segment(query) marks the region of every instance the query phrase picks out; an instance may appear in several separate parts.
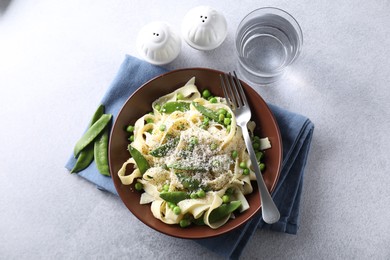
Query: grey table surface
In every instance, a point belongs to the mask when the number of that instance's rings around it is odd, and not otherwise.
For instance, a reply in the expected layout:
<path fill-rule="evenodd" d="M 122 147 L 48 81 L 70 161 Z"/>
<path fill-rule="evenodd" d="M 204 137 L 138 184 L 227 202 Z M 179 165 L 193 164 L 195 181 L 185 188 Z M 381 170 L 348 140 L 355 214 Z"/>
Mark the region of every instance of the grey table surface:
<path fill-rule="evenodd" d="M 390 160 L 389 156 L 390 138 L 390 1 L 384 1 L 187 1 L 69 0 L 65 1 L 33 0 L 0 0 L 0 116 L 2 123 L 0 139 L 0 235 L 0 259 L 205 259 L 218 259 L 218 256 L 192 241 L 173 238 L 159 233 L 144 225 L 131 214 L 117 197 L 98 190 L 94 186 L 76 175 L 70 175 L 64 166 L 89 119 L 116 73 L 126 54 L 137 56 L 135 41 L 139 29 L 148 22 L 162 20 L 172 24 L 178 31 L 185 12 L 201 4 L 210 5 L 224 14 L 228 21 L 229 32 L 225 41 L 218 49 L 207 53 L 194 50 L 184 43 L 179 57 L 166 67 L 170 69 L 189 67 L 207 67 L 228 71 L 237 68 L 233 54 L 233 36 L 239 21 L 251 10 L 265 6 L 279 7 L 292 13 L 303 27 L 304 45 L 300 58 L 289 69 L 285 77 L 272 86 L 253 86 L 267 101 L 309 117 L 316 126 L 305 174 L 301 208 L 301 225 L 297 236 L 266 231 L 257 231 L 243 252 L 242 259 L 390 259 Z"/>

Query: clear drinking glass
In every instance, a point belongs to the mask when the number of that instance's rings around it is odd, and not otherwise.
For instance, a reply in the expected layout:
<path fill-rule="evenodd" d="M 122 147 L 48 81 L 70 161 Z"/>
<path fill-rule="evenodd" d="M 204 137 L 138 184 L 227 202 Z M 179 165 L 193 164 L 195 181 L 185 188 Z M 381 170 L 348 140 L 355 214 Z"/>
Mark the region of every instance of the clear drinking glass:
<path fill-rule="evenodd" d="M 245 16 L 239 25 L 236 33 L 235 42 L 239 65 L 238 70 L 243 77 L 251 82 L 259 84 L 268 84 L 277 80 L 282 76 L 284 69 L 294 61 L 299 56 L 303 42 L 303 38 L 302 31 L 297 21 L 288 13 L 280 9 L 271 7 L 266 7 L 257 9 Z"/>

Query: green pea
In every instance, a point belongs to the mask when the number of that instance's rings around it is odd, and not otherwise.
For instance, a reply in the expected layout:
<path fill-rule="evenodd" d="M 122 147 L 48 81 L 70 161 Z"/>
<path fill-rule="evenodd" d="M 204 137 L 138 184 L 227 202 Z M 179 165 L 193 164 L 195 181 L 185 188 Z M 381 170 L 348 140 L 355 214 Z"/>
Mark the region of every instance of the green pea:
<path fill-rule="evenodd" d="M 184 95 L 183 94 L 179 92 L 178 94 L 177 92 L 176 99 L 179 100 L 183 100 L 184 99 Z"/>
<path fill-rule="evenodd" d="M 224 122 L 223 120 L 224 125 L 228 126 L 229 124 L 230 126 L 231 120 L 230 118 L 224 118 Z"/>
<path fill-rule="evenodd" d="M 190 196 L 191 199 L 197 199 L 198 197 L 197 193 L 191 193 Z"/>
<path fill-rule="evenodd" d="M 159 130 L 161 131 L 165 131 L 166 129 L 166 125 L 162 124 L 159 126 Z"/>
<path fill-rule="evenodd" d="M 217 103 L 218 101 L 216 97 L 214 97 L 209 100 L 211 104 L 212 103 Z"/>
<path fill-rule="evenodd" d="M 189 141 L 191 144 L 195 145 L 199 144 L 197 143 L 199 142 L 197 137 L 196 136 L 192 136 Z"/>
<path fill-rule="evenodd" d="M 134 186 L 137 191 L 142 191 L 143 189 L 143 184 L 139 182 L 135 183 L 135 186 Z"/>
<path fill-rule="evenodd" d="M 210 146 L 210 149 L 213 150 L 217 149 L 217 147 L 218 147 L 216 143 L 212 143 Z"/>
<path fill-rule="evenodd" d="M 173 209 L 173 212 L 177 215 L 179 215 L 181 212 L 181 210 L 179 206 L 175 206 Z"/>
<path fill-rule="evenodd" d="M 263 159 L 264 153 L 260 151 L 255 153 L 257 161 L 261 161 L 262 157 Z"/>
<path fill-rule="evenodd" d="M 169 191 L 169 184 L 164 184 L 163 187 L 164 192 L 165 191 Z"/>
<path fill-rule="evenodd" d="M 130 125 L 128 127 L 127 125 L 126 131 L 129 133 L 133 133 L 134 131 L 134 126 Z"/>
<path fill-rule="evenodd" d="M 246 163 L 244 162 L 240 162 L 239 166 L 242 170 L 243 169 L 247 168 Z"/>
<path fill-rule="evenodd" d="M 221 109 L 218 109 L 217 114 L 223 114 L 225 117 L 227 114 L 227 110 L 223 108 L 219 108 Z"/>
<path fill-rule="evenodd" d="M 254 150 L 258 150 L 260 148 L 260 144 L 256 142 L 257 143 L 253 143 L 252 145 Z"/>
<path fill-rule="evenodd" d="M 225 115 L 223 114 L 219 114 L 218 117 L 218 121 L 222 123 L 223 121 L 224 123 Z"/>
<path fill-rule="evenodd" d="M 103 175 L 108 176 L 110 176 L 110 174 L 108 162 L 108 151 L 109 131 L 107 127 L 100 136 L 98 136 L 94 144 L 94 153 L 95 163 L 99 172 Z"/>
<path fill-rule="evenodd" d="M 238 153 L 237 150 L 233 150 L 231 155 L 233 159 L 236 159 L 238 157 Z"/>
<path fill-rule="evenodd" d="M 232 118 L 232 114 L 230 113 L 226 113 L 226 117 L 228 118 Z"/>
<path fill-rule="evenodd" d="M 230 196 L 225 194 L 225 195 L 222 196 L 222 199 L 223 203 L 229 203 L 230 201 Z"/>
<path fill-rule="evenodd" d="M 245 168 L 243 171 L 244 176 L 245 175 L 249 175 L 250 171 L 248 168 Z"/>
<path fill-rule="evenodd" d="M 207 89 L 205 89 L 204 91 L 203 89 L 202 96 L 202 97 L 207 99 L 208 98 L 211 96 L 211 92 Z"/>
<path fill-rule="evenodd" d="M 202 189 L 201 189 L 196 192 L 198 193 L 196 193 L 199 198 L 202 198 L 206 196 L 206 194 L 204 190 Z"/>
<path fill-rule="evenodd" d="M 160 111 L 161 109 L 161 105 L 160 104 L 156 104 L 154 107 L 155 110 Z"/>
<path fill-rule="evenodd" d="M 264 163 L 260 163 L 259 166 L 261 172 L 262 170 L 262 173 L 265 169 L 265 164 Z"/>
<path fill-rule="evenodd" d="M 260 142 L 260 137 L 255 135 L 254 137 L 253 135 L 252 141 L 255 142 Z"/>
<path fill-rule="evenodd" d="M 168 207 L 171 209 L 172 209 L 177 205 L 171 202 L 167 202 Z"/>
<path fill-rule="evenodd" d="M 103 114 L 85 133 L 78 141 L 75 146 L 74 149 L 74 156 L 77 157 L 83 149 L 96 139 L 96 138 L 107 126 L 111 120 L 113 115 L 109 114 Z"/>
<path fill-rule="evenodd" d="M 134 135 L 132 135 L 127 139 L 131 142 L 133 142 L 135 138 Z"/>
<path fill-rule="evenodd" d="M 190 225 L 192 223 L 190 221 L 186 219 L 181 219 L 179 223 L 180 227 L 184 228 Z"/>
<path fill-rule="evenodd" d="M 148 117 L 145 121 L 147 122 L 145 123 L 152 123 L 155 121 L 153 119 L 149 118 Z"/>

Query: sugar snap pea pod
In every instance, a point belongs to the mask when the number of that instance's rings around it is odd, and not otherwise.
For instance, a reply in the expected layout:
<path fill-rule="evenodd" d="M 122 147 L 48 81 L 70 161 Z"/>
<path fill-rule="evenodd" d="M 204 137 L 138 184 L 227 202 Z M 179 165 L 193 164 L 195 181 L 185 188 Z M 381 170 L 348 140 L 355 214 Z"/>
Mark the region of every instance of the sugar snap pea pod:
<path fill-rule="evenodd" d="M 202 217 L 201 217 L 197 219 L 193 219 L 192 222 L 196 225 L 205 225 L 203 217 L 203 214 Z"/>
<path fill-rule="evenodd" d="M 212 223 L 217 221 L 227 216 L 237 209 L 241 204 L 241 202 L 239 201 L 231 201 L 231 202 L 227 204 L 223 204 L 217 208 L 212 211 L 209 216 L 209 222 Z"/>
<path fill-rule="evenodd" d="M 172 148 L 176 147 L 180 139 L 181 138 L 175 138 L 173 139 L 151 151 L 149 154 L 155 157 L 164 157 Z"/>
<path fill-rule="evenodd" d="M 97 109 L 94 114 L 89 125 L 90 128 L 104 113 L 105 109 L 104 105 L 101 104 Z"/>
<path fill-rule="evenodd" d="M 150 167 L 150 166 L 148 162 L 145 158 L 137 149 L 130 145 L 128 145 L 128 149 L 131 155 L 135 161 L 139 170 L 140 170 L 141 174 L 144 174 Z"/>
<path fill-rule="evenodd" d="M 176 204 L 181 201 L 189 198 L 189 196 L 186 192 L 178 191 L 174 191 L 170 192 L 164 192 L 160 193 L 160 197 L 166 201 L 169 202 Z"/>
<path fill-rule="evenodd" d="M 106 176 L 110 176 L 108 161 L 108 148 L 109 132 L 108 128 L 106 128 L 101 135 L 97 137 L 96 141 L 94 143 L 94 155 L 95 161 L 97 168 L 101 174 Z"/>
<path fill-rule="evenodd" d="M 196 102 L 192 102 L 192 104 L 199 112 L 205 116 L 210 118 L 218 122 L 219 118 L 219 115 L 217 113 L 210 109 L 204 106 L 203 106 Z"/>
<path fill-rule="evenodd" d="M 76 173 L 81 171 L 90 165 L 94 158 L 94 149 L 92 144 L 90 144 L 80 152 L 75 165 L 71 171 L 71 173 Z M 95 112 L 88 127 L 91 127 L 104 113 L 104 109 L 105 109 L 104 105 L 100 105 Z"/>
<path fill-rule="evenodd" d="M 88 145 L 103 131 L 110 121 L 113 115 L 109 114 L 103 114 L 86 132 L 79 140 L 76 144 L 74 148 L 74 156 L 77 157 L 82 150 Z"/>
<path fill-rule="evenodd" d="M 161 109 L 161 112 L 169 114 L 175 111 L 180 111 L 184 112 L 189 110 L 190 108 L 190 103 L 186 102 L 175 101 L 171 101 L 164 104 Z"/>
<path fill-rule="evenodd" d="M 77 173 L 83 170 L 89 166 L 93 160 L 94 158 L 94 147 L 93 143 L 91 143 L 82 151 L 81 151 L 73 168 L 70 172 L 71 173 Z"/>

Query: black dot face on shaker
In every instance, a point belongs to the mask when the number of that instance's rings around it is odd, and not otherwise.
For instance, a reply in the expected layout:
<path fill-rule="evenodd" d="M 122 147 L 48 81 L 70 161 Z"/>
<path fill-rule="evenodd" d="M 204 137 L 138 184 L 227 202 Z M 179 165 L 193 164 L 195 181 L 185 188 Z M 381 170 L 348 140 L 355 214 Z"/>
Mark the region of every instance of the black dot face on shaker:
<path fill-rule="evenodd" d="M 203 23 L 207 22 L 208 16 L 206 15 L 200 15 L 200 19 L 202 23 Z"/>

